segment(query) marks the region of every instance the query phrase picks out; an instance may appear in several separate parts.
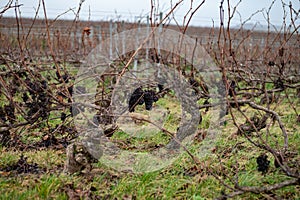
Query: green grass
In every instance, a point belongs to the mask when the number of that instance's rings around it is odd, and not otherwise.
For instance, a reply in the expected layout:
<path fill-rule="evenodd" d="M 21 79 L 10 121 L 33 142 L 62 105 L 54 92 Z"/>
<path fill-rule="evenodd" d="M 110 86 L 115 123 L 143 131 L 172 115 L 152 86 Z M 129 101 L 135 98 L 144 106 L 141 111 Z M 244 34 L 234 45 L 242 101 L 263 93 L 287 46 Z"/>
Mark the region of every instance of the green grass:
<path fill-rule="evenodd" d="M 23 200 L 30 199 L 68 199 L 66 194 L 59 192 L 60 188 L 67 182 L 64 179 L 56 175 L 46 174 L 48 175 L 34 176 L 34 175 L 18 177 L 10 178 L 5 178 L 7 179 L 0 178 L 0 193 L 1 191 L 0 199 L 25 199 Z"/>
<path fill-rule="evenodd" d="M 89 174 L 82 174 L 66 175 L 62 173 L 65 157 L 65 150 L 56 150 L 50 149 L 21 152 L 5 148 L 0 146 L 0 169 L 16 162 L 22 153 L 27 157 L 29 163 L 37 163 L 46 172 L 38 174 L 25 174 L 17 175 L 4 172 L 0 172 L 0 199 L 68 199 L 72 194 L 84 199 L 90 198 L 101 199 L 190 199 L 199 200 L 216 198 L 224 192 L 231 192 L 210 174 L 213 173 L 233 188 L 234 184 L 231 179 L 238 175 L 238 181 L 241 186 L 256 186 L 261 187 L 267 184 L 273 184 L 290 179 L 274 166 L 274 159 L 270 153 L 266 153 L 271 164 L 268 173 L 264 175 L 257 171 L 256 158 L 265 151 L 254 146 L 244 137 L 236 135 L 237 129 L 233 124 L 232 120 L 228 114 L 226 120 L 226 126 L 221 127 L 219 134 L 212 143 L 195 141 L 188 148 L 192 153 L 201 159 L 200 171 L 196 172 L 194 168 L 195 164 L 186 152 L 182 153 L 173 163 L 164 168 L 157 171 L 137 174 L 115 171 L 101 162 L 94 164 L 94 170 Z M 300 124 L 295 122 L 296 115 L 285 101 L 276 108 L 287 130 L 289 139 L 289 151 L 296 153 L 287 163 L 291 167 L 300 162 Z M 181 118 L 180 104 L 172 94 L 165 98 L 158 101 L 155 106 L 169 111 L 163 124 L 166 129 L 175 133 Z M 138 149 L 148 145 L 168 143 L 170 137 L 161 132 L 146 138 L 134 138 L 124 131 L 120 130 L 111 138 L 123 142 L 131 141 L 125 146 L 129 148 L 134 147 Z M 269 132 L 264 129 L 260 132 L 262 139 L 268 138 L 268 144 L 274 148 L 282 148 L 284 141 L 278 123 L 272 124 L 272 121 L 268 120 Z M 279 197 L 286 199 L 300 199 L 299 186 L 289 186 L 273 192 Z M 202 112 L 202 122 L 198 128 L 204 132 L 209 127 L 212 114 Z M 247 193 L 232 199 L 263 199 L 263 194 L 251 194 Z M 246 121 L 237 110 L 233 109 L 234 115 L 238 124 L 242 124 Z M 253 115 L 253 110 L 245 105 L 242 109 L 249 118 Z M 208 153 L 205 157 L 201 149 L 204 144 L 208 144 L 206 149 Z M 257 134 L 253 133 L 251 137 L 254 141 L 261 142 Z M 31 132 L 28 137 L 24 136 L 23 140 L 34 140 Z M 59 123 L 60 119 L 49 121 L 54 125 Z M 141 108 L 137 107 L 137 111 L 143 113 Z"/>

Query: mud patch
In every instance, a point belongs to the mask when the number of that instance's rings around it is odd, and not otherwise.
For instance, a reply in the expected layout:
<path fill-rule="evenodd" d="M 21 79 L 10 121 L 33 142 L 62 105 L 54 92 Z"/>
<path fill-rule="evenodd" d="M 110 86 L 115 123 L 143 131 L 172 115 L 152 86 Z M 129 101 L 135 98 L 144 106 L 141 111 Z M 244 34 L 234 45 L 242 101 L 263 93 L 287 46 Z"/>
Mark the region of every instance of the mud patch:
<path fill-rule="evenodd" d="M 0 168 L 0 171 L 7 172 L 9 172 L 9 174 L 23 174 L 28 173 L 37 174 L 45 171 L 45 169 L 39 167 L 37 163 L 28 163 L 27 159 L 28 158 L 23 156 L 25 155 L 21 155 L 19 159 L 16 163 L 10 165 L 3 168 Z"/>

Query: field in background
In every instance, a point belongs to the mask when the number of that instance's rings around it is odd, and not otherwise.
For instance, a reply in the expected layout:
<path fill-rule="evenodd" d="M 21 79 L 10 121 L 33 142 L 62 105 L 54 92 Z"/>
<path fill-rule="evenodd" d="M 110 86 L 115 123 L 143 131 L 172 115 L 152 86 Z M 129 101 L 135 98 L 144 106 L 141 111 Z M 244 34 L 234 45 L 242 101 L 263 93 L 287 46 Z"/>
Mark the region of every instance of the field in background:
<path fill-rule="evenodd" d="M 113 35 L 120 32 L 136 28 L 150 27 L 150 23 L 128 23 L 121 21 L 98 22 L 94 21 L 48 20 L 49 27 L 46 25 L 46 21 L 37 19 L 34 22 L 32 19 L 22 18 L 19 22 L 14 18 L 2 18 L 0 24 L 0 38 L 2 43 L 0 51 L 4 54 L 16 52 L 20 50 L 20 46 L 31 56 L 50 56 L 49 48 L 47 42 L 48 38 L 47 31 L 49 30 L 50 39 L 52 43 L 55 55 L 62 60 L 67 59 L 74 59 L 79 61 L 84 56 L 88 54 L 90 50 L 100 44 L 100 42 L 108 39 Z M 231 36 L 230 40 L 234 49 L 242 49 L 246 50 L 252 49 L 251 53 L 259 55 L 253 62 L 263 62 L 263 50 L 267 48 L 271 59 L 274 55 L 279 48 L 286 46 L 291 54 L 291 61 L 295 63 L 299 62 L 298 58 L 299 48 L 299 36 L 290 33 L 292 28 L 282 27 L 277 32 L 273 31 L 257 31 L 254 25 L 252 30 L 240 28 L 234 29 L 230 29 Z M 220 39 L 220 28 L 198 27 L 189 27 L 185 33 L 192 38 L 197 38 L 198 42 L 206 48 L 208 52 L 212 53 L 217 50 L 217 44 Z M 173 25 L 164 25 L 162 27 L 180 31 L 180 27 Z M 21 44 L 17 43 L 20 39 Z M 286 34 L 283 29 L 286 29 Z"/>

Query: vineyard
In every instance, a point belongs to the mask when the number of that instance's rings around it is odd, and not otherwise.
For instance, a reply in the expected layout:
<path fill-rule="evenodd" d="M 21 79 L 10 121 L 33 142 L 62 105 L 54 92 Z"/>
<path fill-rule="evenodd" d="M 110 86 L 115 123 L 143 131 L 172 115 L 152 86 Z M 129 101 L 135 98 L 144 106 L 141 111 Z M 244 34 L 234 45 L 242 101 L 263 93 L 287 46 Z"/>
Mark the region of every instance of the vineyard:
<path fill-rule="evenodd" d="M 182 26 L 166 23 L 163 17 L 156 21 L 149 17 L 142 21 L 131 23 L 124 21 L 92 21 L 26 18 L 19 17 L 9 18 L 0 16 L 0 195 L 0 199 L 215 199 L 300 199 L 300 59 L 299 12 L 290 5 L 291 24 L 284 23 L 279 30 L 258 31 L 254 29 L 231 28 L 230 19 L 219 27 L 204 27 Z"/>

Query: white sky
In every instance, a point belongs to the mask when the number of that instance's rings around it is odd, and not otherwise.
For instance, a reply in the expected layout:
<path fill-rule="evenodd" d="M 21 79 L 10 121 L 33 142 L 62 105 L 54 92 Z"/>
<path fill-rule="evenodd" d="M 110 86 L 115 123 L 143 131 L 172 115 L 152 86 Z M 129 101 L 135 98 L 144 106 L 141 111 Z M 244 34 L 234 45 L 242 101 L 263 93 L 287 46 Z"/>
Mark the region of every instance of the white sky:
<path fill-rule="evenodd" d="M 150 0 L 85 0 L 80 15 L 80 20 L 88 20 L 89 16 L 89 8 L 91 12 L 90 20 L 115 20 L 119 19 L 132 22 L 137 20 L 138 16 L 143 16 L 142 21 L 147 22 L 145 17 L 150 11 Z M 264 9 L 263 13 L 259 13 L 253 17 L 251 23 L 267 24 L 263 14 L 266 16 L 266 12 L 273 0 L 242 0 L 237 10 L 240 14 L 242 22 L 247 19 L 258 10 Z M 220 25 L 220 16 L 219 12 L 220 0 L 207 0 L 194 16 L 191 25 L 200 26 L 210 26 L 214 20 L 215 25 Z M 75 12 L 78 8 L 79 0 L 45 0 L 48 18 L 54 18 L 58 15 L 61 14 L 70 9 L 74 9 Z M 270 19 L 272 24 L 277 25 L 282 25 L 283 21 L 283 8 L 282 1 L 286 4 L 285 6 L 288 16 L 287 22 L 290 22 L 289 8 L 288 7 L 290 1 L 291 1 L 294 9 L 299 10 L 300 8 L 300 0 L 275 0 L 275 2 L 270 13 Z M 18 3 L 23 5 L 20 9 L 23 17 L 33 17 L 38 4 L 39 0 L 19 0 Z M 181 23 L 184 16 L 188 11 L 191 0 L 184 0 L 184 3 L 176 10 L 175 15 L 176 20 Z M 166 14 L 171 7 L 170 0 L 160 0 L 158 10 Z M 74 19 L 74 13 L 71 11 L 59 18 L 63 19 Z M 236 25 L 240 24 L 240 18 L 237 13 L 232 21 L 232 25 Z M 3 16 L 14 16 L 14 8 L 5 12 Z M 195 8 L 203 0 L 193 0 L 193 7 Z M 0 0 L 0 8 L 1 8 L 10 0 Z M 224 1 L 225 10 L 225 17 L 227 17 L 227 0 Z M 43 18 L 44 15 L 41 8 L 39 14 L 39 18 Z M 231 0 L 232 9 L 238 0 Z M 179 0 L 173 0 L 173 5 Z M 300 24 L 300 18 L 295 23 Z"/>

